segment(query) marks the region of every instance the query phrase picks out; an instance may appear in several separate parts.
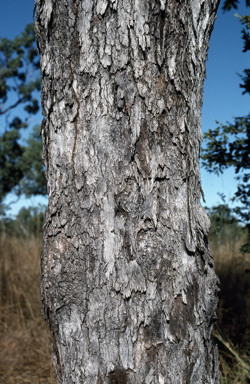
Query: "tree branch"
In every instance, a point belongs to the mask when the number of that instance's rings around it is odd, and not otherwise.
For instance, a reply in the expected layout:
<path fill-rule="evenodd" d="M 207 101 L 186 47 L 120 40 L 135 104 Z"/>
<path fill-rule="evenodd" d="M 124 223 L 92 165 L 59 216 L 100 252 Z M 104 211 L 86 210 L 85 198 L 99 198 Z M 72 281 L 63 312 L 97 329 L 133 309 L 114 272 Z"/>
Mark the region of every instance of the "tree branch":
<path fill-rule="evenodd" d="M 14 104 L 6 108 L 6 109 L 2 111 L 0 109 L 0 116 L 3 115 L 10 110 L 14 108 L 18 105 L 24 101 L 24 98 L 19 99 L 15 104 Z"/>

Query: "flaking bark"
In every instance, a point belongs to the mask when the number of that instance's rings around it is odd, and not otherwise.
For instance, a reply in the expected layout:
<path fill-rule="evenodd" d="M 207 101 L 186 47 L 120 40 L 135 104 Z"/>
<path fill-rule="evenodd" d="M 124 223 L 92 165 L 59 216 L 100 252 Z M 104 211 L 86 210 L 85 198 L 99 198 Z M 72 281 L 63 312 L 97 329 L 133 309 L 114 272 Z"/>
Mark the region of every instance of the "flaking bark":
<path fill-rule="evenodd" d="M 209 220 L 200 203 L 199 153 L 201 140 L 201 111 L 207 51 L 219 0 L 36 0 L 37 7 L 35 25 L 43 75 L 42 102 L 44 117 L 42 131 L 49 198 L 49 203 L 44 226 L 42 264 L 42 303 L 43 313 L 53 335 L 53 356 L 58 383 L 118 384 L 219 383 L 217 348 L 212 345 L 211 335 L 217 302 L 217 280 L 207 240 Z"/>

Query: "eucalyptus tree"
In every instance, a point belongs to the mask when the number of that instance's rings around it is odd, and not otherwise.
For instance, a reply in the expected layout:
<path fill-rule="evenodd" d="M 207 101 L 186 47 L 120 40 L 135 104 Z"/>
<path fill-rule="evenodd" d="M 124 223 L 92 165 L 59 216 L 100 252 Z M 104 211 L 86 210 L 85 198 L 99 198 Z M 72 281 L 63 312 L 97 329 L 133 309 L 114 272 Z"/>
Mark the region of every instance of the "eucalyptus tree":
<path fill-rule="evenodd" d="M 49 203 L 44 226 L 42 262 L 42 303 L 43 313 L 53 335 L 53 357 L 58 383 L 138 383 L 196 383 L 219 383 L 217 348 L 212 343 L 211 334 L 216 316 L 218 282 L 208 244 L 209 219 L 200 203 L 201 187 L 199 167 L 199 155 L 201 140 L 201 112 L 207 50 L 219 0 L 60 0 L 36 0 L 36 15 L 35 26 L 43 79 L 41 96 L 44 114 L 42 126 L 43 152 L 49 195 Z"/>

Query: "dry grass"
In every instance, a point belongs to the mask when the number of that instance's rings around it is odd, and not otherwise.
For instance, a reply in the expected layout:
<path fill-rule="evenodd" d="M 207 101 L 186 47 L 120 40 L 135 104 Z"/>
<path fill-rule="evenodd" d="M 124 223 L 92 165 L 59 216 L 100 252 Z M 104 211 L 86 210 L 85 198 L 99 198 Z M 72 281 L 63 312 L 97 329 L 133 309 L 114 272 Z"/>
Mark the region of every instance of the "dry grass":
<path fill-rule="evenodd" d="M 233 241 L 233 236 L 224 243 L 218 244 L 211 241 L 211 248 L 214 256 L 216 273 L 219 276 L 220 282 L 219 304 L 217 312 L 218 318 L 218 325 L 230 339 L 234 345 L 238 345 L 241 349 L 247 348 L 250 341 L 250 257 L 249 253 L 243 256 L 239 250 L 241 246 L 245 243 L 244 234 L 241 239 L 237 238 Z"/>
<path fill-rule="evenodd" d="M 238 230 L 234 231 L 235 227 L 230 225 L 225 229 L 223 237 L 218 236 L 209 240 L 214 259 L 216 272 L 220 279 L 220 284 L 219 303 L 217 312 L 218 320 L 214 335 L 219 346 L 220 358 L 220 371 L 222 384 L 240 384 L 250 383 L 250 283 L 250 254 L 243 256 L 239 250 L 242 245 L 246 242 L 246 233 Z"/>
<path fill-rule="evenodd" d="M 0 347 L 0 382 L 7 384 L 41 384 L 56 383 L 54 371 L 51 360 L 51 343 L 49 339 L 49 330 L 42 317 L 40 307 L 40 293 L 39 289 L 40 277 L 40 240 L 29 241 L 12 238 L 6 239 L 0 239 Z"/>
<path fill-rule="evenodd" d="M 40 240 L 22 240 L 14 238 L 0 239 L 0 363 L 0 383 L 9 384 L 55 384 L 56 380 L 51 358 L 51 343 L 49 330 L 42 317 L 40 307 L 40 293 L 39 289 L 40 279 Z M 213 334 L 219 343 L 220 360 L 221 384 L 229 384 L 250 383 L 250 356 L 249 352 L 250 326 L 250 255 L 242 256 L 239 251 L 240 246 L 245 242 L 244 234 L 233 236 L 228 233 L 223 238 L 217 237 L 210 241 L 215 260 L 216 271 L 221 281 L 220 301 L 218 311 L 218 326 Z"/>
<path fill-rule="evenodd" d="M 221 384 L 228 384 L 249 383 L 250 377 L 250 359 L 249 355 L 248 350 L 244 353 L 239 351 L 227 337 L 221 331 L 217 325 L 214 331 L 215 338 L 219 341 L 224 348 L 220 350 L 220 363 Z"/>

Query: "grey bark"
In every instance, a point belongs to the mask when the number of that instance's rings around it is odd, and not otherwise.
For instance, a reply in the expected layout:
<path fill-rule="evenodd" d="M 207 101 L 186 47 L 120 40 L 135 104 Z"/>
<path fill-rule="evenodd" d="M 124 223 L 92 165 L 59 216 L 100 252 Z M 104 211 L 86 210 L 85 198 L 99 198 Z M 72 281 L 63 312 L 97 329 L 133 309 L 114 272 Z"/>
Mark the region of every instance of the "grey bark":
<path fill-rule="evenodd" d="M 207 50 L 219 0 L 36 0 L 37 9 L 35 25 L 43 75 L 42 98 L 44 118 L 42 126 L 43 154 L 48 183 L 49 203 L 44 226 L 42 264 L 42 303 L 43 313 L 53 335 L 53 357 L 58 383 L 118 384 L 219 383 L 217 348 L 213 346 L 211 336 L 217 303 L 217 280 L 207 239 L 209 220 L 200 203 L 201 186 L 199 168 L 199 154 L 201 139 L 201 112 Z"/>

